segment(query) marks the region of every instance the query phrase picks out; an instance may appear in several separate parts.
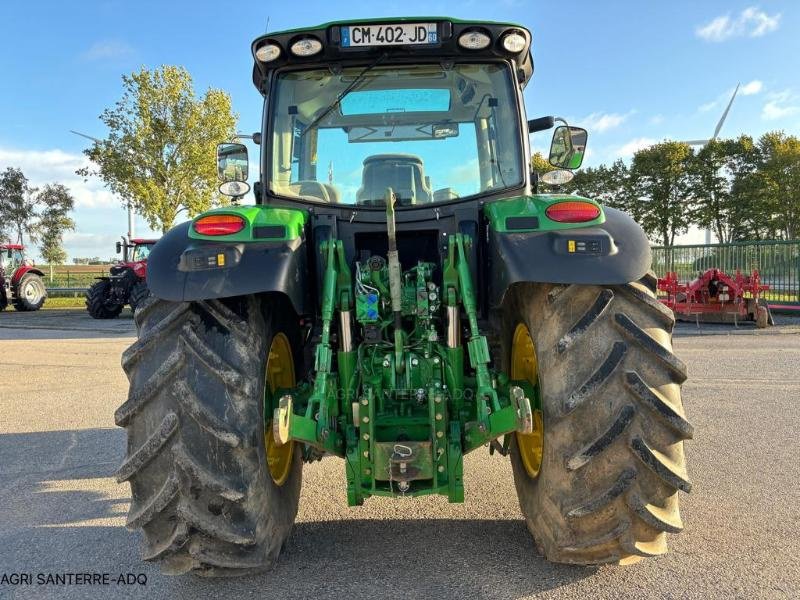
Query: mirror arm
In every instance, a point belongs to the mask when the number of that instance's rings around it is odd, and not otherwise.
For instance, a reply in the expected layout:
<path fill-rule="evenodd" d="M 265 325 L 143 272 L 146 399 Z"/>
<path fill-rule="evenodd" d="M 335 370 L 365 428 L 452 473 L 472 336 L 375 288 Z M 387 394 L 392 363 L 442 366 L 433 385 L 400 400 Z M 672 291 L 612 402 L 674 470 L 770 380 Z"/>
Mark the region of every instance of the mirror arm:
<path fill-rule="evenodd" d="M 546 116 L 542 117 L 528 121 L 528 127 L 529 133 L 533 133 L 539 131 L 543 131 L 549 129 L 553 127 L 555 123 L 556 117 L 552 116 Z"/>

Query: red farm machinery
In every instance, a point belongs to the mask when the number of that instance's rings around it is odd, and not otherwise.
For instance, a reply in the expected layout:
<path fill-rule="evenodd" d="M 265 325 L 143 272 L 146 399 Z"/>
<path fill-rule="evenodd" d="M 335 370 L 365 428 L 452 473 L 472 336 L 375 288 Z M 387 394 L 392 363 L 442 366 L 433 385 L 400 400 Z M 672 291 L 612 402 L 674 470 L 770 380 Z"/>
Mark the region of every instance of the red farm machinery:
<path fill-rule="evenodd" d="M 762 283 L 758 270 L 753 270 L 750 275 L 744 275 L 739 270 L 732 276 L 716 268 L 711 268 L 699 274 L 697 278 L 687 283 L 680 283 L 676 272 L 667 272 L 664 278 L 658 278 L 658 289 L 667 295 L 659 299 L 672 310 L 678 320 L 712 323 L 732 323 L 736 325 L 740 322 L 746 321 L 755 322 L 757 327 L 762 328 L 775 324 L 769 308 L 761 296 L 762 292 L 769 290 L 769 286 Z"/>
<path fill-rule="evenodd" d="M 17 311 L 35 311 L 40 309 L 45 301 L 47 294 L 43 280 L 44 273 L 35 267 L 34 263 L 25 257 L 24 246 L 20 244 L 0 243 L 0 312 L 12 304 Z"/>
<path fill-rule="evenodd" d="M 89 313 L 94 319 L 106 319 L 117 318 L 127 303 L 133 311 L 150 294 L 146 281 L 148 256 L 152 248 L 158 240 L 134 238 L 129 240 L 123 237 L 121 242 L 117 242 L 116 247 L 117 254 L 122 253 L 122 260 L 111 266 L 108 276 L 101 277 L 86 291 L 86 306 Z"/>

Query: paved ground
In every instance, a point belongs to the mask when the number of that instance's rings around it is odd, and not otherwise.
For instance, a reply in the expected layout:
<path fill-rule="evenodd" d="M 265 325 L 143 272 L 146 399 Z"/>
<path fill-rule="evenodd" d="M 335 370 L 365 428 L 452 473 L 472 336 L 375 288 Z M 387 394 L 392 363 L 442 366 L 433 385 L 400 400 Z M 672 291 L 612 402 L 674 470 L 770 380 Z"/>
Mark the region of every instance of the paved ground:
<path fill-rule="evenodd" d="M 684 388 L 686 409 L 695 426 L 696 438 L 686 446 L 694 492 L 682 500 L 686 532 L 671 538 L 671 554 L 630 567 L 577 568 L 548 564 L 537 555 L 519 514 L 508 462 L 481 452 L 465 459 L 466 504 L 450 505 L 438 499 L 411 501 L 371 499 L 361 509 L 346 508 L 343 465 L 333 458 L 306 467 L 298 524 L 286 552 L 270 574 L 246 579 L 213 582 L 193 577 L 168 578 L 138 559 L 138 536 L 123 529 L 130 491 L 110 477 L 124 454 L 124 433 L 113 426 L 113 411 L 126 395 L 126 380 L 119 366 L 119 354 L 132 340 L 132 320 L 92 321 L 81 311 L 48 311 L 34 315 L 0 314 L 0 574 L 80 572 L 147 575 L 147 586 L 110 587 L 0 585 L 0 598 L 84 597 L 189 598 L 215 597 L 346 597 L 607 598 L 795 598 L 800 596 L 800 435 L 800 329 L 791 321 L 762 333 L 743 327 L 733 336 L 729 327 L 681 325 L 676 334 L 677 353 L 689 364 L 691 378 Z"/>

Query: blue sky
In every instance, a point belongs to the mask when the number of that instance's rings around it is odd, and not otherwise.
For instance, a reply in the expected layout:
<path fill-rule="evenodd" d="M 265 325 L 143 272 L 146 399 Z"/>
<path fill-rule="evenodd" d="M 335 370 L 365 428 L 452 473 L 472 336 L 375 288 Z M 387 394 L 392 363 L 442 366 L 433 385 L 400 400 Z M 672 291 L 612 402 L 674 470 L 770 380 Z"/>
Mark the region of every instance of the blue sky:
<path fill-rule="evenodd" d="M 721 135 L 759 134 L 776 128 L 800 135 L 800 71 L 795 64 L 800 53 L 800 6 L 797 2 L 679 1 L 663 2 L 574 0 L 560 3 L 506 0 L 442 2 L 392 1 L 377 4 L 307 1 L 301 4 L 277 2 L 130 1 L 126 0 L 0 2 L 0 169 L 19 165 L 36 185 L 58 180 L 70 186 L 77 200 L 77 231 L 67 236 L 66 247 L 71 256 L 111 256 L 114 242 L 126 229 L 125 215 L 117 200 L 96 180 L 84 181 L 73 173 L 83 162 L 84 140 L 69 133 L 70 128 L 96 135 L 104 133 L 97 116 L 120 97 L 120 75 L 144 65 L 181 64 L 190 71 L 200 92 L 210 86 L 227 90 L 240 117 L 239 131 L 257 131 L 261 113 L 260 97 L 251 85 L 250 40 L 266 30 L 289 28 L 347 18 L 427 14 L 518 22 L 532 30 L 536 73 L 526 92 L 529 117 L 555 113 L 590 129 L 588 165 L 629 157 L 636 148 L 664 139 L 692 139 L 709 137 L 737 81 L 743 85 Z M 541 133 L 534 145 L 544 148 L 550 140 Z"/>

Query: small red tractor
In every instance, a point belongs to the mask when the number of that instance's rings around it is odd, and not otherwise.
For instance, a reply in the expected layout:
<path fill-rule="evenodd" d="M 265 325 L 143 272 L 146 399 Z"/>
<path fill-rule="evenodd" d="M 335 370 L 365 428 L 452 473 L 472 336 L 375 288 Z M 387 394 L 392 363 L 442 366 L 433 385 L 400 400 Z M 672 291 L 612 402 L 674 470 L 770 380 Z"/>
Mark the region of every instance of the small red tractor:
<path fill-rule="evenodd" d="M 760 296 L 762 292 L 768 290 L 769 286 L 761 283 L 759 272 L 755 270 L 749 275 L 743 275 L 738 269 L 733 277 L 716 268 L 712 268 L 700 273 L 697 278 L 686 284 L 680 283 L 676 272 L 667 272 L 665 278 L 658 278 L 658 289 L 668 295 L 660 300 L 673 311 L 678 320 L 713 323 L 733 323 L 737 325 L 741 321 L 754 321 L 759 329 L 774 324 L 769 308 Z"/>
<path fill-rule="evenodd" d="M 44 273 L 34 266 L 33 262 L 25 258 L 23 244 L 0 243 L 0 311 L 4 310 L 9 304 L 13 304 L 14 308 L 19 311 L 35 311 L 40 309 L 44 303 L 47 296 L 46 290 L 43 280 Z"/>
<path fill-rule="evenodd" d="M 101 277 L 86 292 L 86 306 L 89 313 L 94 319 L 105 319 L 116 318 L 127 303 L 133 311 L 150 294 L 146 283 L 147 259 L 150 251 L 158 240 L 135 238 L 129 241 L 123 237 L 121 242 L 117 242 L 116 247 L 117 254 L 122 253 L 122 260 L 113 265 L 110 269 L 109 276 Z"/>

